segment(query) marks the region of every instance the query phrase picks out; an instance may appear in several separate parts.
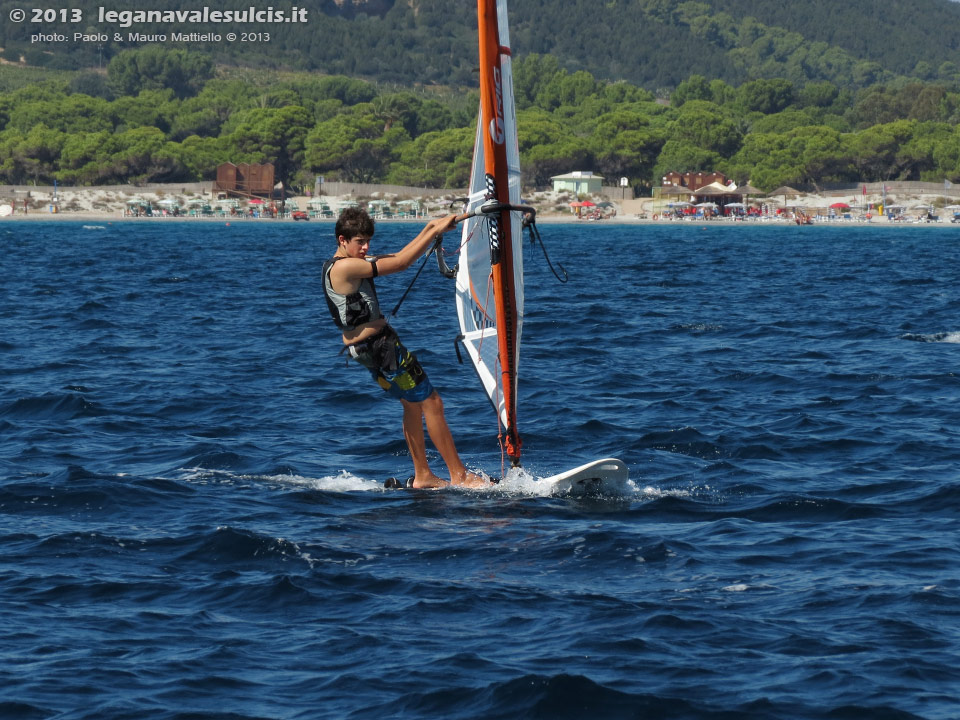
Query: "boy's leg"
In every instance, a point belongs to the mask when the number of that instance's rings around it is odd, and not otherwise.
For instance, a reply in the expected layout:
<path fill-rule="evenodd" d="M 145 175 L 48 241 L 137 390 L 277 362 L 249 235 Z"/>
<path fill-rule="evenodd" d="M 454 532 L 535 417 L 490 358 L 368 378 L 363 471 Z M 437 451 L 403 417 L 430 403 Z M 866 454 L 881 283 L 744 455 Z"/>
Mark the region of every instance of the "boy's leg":
<path fill-rule="evenodd" d="M 428 398 L 421 403 L 423 416 L 426 420 L 427 430 L 434 445 L 442 457 L 448 469 L 452 484 L 474 487 L 485 486 L 489 483 L 481 477 L 467 471 L 458 455 L 451 432 L 445 418 L 442 399 L 435 390 Z M 421 427 L 421 442 L 423 437 Z"/>
<path fill-rule="evenodd" d="M 426 453 L 423 425 L 424 414 L 422 404 L 404 400 L 400 400 L 403 407 L 403 430 L 414 467 L 414 487 L 418 488 L 431 487 L 438 487 L 448 484 L 433 473 L 429 466 Z"/>

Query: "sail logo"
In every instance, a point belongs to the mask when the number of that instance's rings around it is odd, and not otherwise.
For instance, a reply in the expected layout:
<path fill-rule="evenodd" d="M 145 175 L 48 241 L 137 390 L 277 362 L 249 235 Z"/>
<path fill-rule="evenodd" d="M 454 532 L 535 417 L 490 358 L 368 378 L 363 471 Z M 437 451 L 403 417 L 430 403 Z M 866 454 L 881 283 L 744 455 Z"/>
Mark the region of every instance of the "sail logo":
<path fill-rule="evenodd" d="M 495 144 L 500 145 L 504 143 L 505 137 L 505 126 L 501 74 L 499 68 L 494 67 L 493 73 L 495 96 L 495 106 L 496 116 L 490 121 L 489 128 L 490 136 Z"/>
<path fill-rule="evenodd" d="M 489 245 L 491 261 L 492 266 L 500 262 L 500 252 L 499 223 L 496 215 L 487 215 L 487 223 L 489 238 Z M 484 179 L 486 191 L 485 197 L 489 199 L 494 199 L 497 197 L 495 177 L 489 173 L 485 173 Z"/>

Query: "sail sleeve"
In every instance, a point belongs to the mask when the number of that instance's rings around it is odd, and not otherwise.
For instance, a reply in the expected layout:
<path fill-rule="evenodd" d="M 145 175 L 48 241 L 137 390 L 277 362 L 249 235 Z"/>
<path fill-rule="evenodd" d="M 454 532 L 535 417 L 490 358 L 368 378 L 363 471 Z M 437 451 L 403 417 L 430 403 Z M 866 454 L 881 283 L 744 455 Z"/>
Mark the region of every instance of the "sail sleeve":
<path fill-rule="evenodd" d="M 461 257 L 456 286 L 456 299 L 463 343 L 486 392 L 498 414 L 504 432 L 507 455 L 518 465 L 520 456 L 520 439 L 517 429 L 517 377 L 523 310 L 522 223 L 516 211 L 504 210 L 496 213 L 479 215 L 464 223 Z M 507 16 L 506 0 L 478 0 L 478 26 L 480 42 L 480 107 L 471 173 L 467 211 L 472 211 L 489 201 L 517 205 L 520 201 L 520 171 Z"/>

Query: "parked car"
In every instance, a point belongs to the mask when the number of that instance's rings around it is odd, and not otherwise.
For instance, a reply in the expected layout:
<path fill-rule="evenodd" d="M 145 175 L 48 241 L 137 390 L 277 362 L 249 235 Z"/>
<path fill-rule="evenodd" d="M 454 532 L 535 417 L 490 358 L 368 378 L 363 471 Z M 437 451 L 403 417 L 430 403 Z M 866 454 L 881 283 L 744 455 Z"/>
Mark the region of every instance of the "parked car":
<path fill-rule="evenodd" d="M 309 217 L 306 211 L 296 210 L 298 211 L 293 211 L 291 215 L 294 221 L 302 220 L 309 221 Z"/>

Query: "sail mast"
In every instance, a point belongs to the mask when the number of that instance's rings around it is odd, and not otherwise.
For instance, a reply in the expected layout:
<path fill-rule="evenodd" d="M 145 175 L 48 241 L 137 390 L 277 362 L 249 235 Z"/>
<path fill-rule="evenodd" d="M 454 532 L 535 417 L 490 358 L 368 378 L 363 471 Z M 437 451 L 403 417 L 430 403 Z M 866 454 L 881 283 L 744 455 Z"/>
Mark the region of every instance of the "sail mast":
<path fill-rule="evenodd" d="M 480 116 L 481 129 L 477 134 L 483 137 L 486 188 L 488 196 L 505 205 L 511 203 L 508 155 L 508 134 L 513 133 L 512 140 L 516 144 L 511 72 L 509 68 L 510 56 L 509 39 L 506 27 L 506 0 L 478 0 L 478 12 L 481 109 Z M 506 416 L 506 452 L 514 465 L 519 465 L 521 441 L 516 426 L 517 367 L 519 356 L 519 322 L 515 278 L 513 236 L 509 209 L 490 218 L 490 246 L 492 279 L 496 308 L 496 318 L 501 379 L 500 385 Z M 505 100 L 505 83 L 510 83 L 509 108 Z"/>

